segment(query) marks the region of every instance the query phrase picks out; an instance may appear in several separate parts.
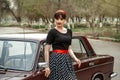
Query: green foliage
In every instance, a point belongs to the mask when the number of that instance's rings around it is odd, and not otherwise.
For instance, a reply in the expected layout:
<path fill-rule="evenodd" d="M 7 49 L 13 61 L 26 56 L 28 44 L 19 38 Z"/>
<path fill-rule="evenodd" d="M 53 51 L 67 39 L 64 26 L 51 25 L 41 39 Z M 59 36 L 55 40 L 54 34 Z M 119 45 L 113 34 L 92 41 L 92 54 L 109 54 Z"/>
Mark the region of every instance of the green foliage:
<path fill-rule="evenodd" d="M 26 16 L 29 20 L 33 20 L 38 21 L 41 16 L 42 18 L 46 16 L 47 15 L 46 12 L 47 11 L 46 8 L 48 1 L 46 0 L 22 0 L 23 5 L 22 6 L 22 11 L 24 16 Z"/>
<path fill-rule="evenodd" d="M 105 23 L 102 25 L 107 26 L 111 26 L 111 24 L 109 23 Z"/>
<path fill-rule="evenodd" d="M 37 29 L 41 28 L 45 28 L 47 26 L 43 25 L 33 25 L 32 28 Z"/>
<path fill-rule="evenodd" d="M 47 26 L 43 25 L 40 25 L 39 28 L 45 28 Z"/>
<path fill-rule="evenodd" d="M 32 28 L 37 29 L 39 29 L 39 26 L 37 25 L 33 25 Z"/>
<path fill-rule="evenodd" d="M 77 28 L 87 28 L 87 25 L 85 24 L 74 24 L 74 27 Z"/>
<path fill-rule="evenodd" d="M 89 33 L 90 33 L 90 32 L 89 28 L 75 28 L 71 30 L 74 32 L 79 32 L 84 34 Z"/>
<path fill-rule="evenodd" d="M 120 32 L 119 34 L 115 34 L 114 38 L 117 39 L 115 40 L 120 42 Z"/>

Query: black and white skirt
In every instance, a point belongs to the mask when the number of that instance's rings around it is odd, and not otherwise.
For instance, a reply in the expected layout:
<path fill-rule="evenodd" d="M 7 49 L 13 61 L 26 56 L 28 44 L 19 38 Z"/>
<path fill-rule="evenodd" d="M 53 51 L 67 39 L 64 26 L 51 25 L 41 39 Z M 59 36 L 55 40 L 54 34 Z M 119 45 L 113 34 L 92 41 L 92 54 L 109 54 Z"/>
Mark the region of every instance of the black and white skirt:
<path fill-rule="evenodd" d="M 74 68 L 72 64 L 72 60 L 69 54 L 60 54 L 52 52 L 54 53 L 50 54 L 50 64 L 49 64 L 51 72 L 49 78 L 49 80 L 77 80 L 76 77 L 74 70 Z"/>

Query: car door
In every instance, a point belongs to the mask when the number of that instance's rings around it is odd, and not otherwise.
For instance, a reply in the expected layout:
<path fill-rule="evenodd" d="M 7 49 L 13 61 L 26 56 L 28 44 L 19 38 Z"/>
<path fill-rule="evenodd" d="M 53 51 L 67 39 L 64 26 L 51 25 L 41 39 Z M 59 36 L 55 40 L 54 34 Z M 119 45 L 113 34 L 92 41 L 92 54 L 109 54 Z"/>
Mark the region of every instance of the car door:
<path fill-rule="evenodd" d="M 76 37 L 72 39 L 72 47 L 73 51 L 77 58 L 79 58 L 81 61 L 81 66 L 79 69 L 78 66 L 73 60 L 73 62 L 74 67 L 77 77 L 78 80 L 110 80 L 110 74 L 112 73 L 113 69 L 113 57 L 112 57 L 108 55 L 96 55 L 89 42 L 88 42 L 87 38 L 83 37 Z"/>
<path fill-rule="evenodd" d="M 88 38 L 82 37 L 74 37 L 72 40 L 72 47 L 73 51 L 77 58 L 79 58 L 81 61 L 81 65 L 79 69 L 78 66 L 73 60 L 73 64 L 75 69 L 76 75 L 78 79 L 79 80 L 91 80 L 92 75 L 93 77 L 94 69 L 91 67 L 94 66 L 94 61 L 91 61 L 94 59 L 91 59 L 95 57 L 95 55 L 94 50 L 92 48 L 90 44 L 87 39 Z"/>
<path fill-rule="evenodd" d="M 79 58 L 80 59 L 82 64 L 81 63 L 80 69 L 77 64 L 73 61 L 73 64 L 75 69 L 76 75 L 78 80 L 90 80 L 86 78 L 89 76 L 85 76 L 84 78 L 84 74 L 88 74 L 83 72 L 85 71 L 81 69 L 86 69 L 82 66 L 85 65 L 87 65 L 83 62 L 89 58 L 88 53 L 84 44 L 80 38 L 73 38 L 72 41 L 72 49 L 77 58 Z M 86 61 L 86 63 L 87 63 L 87 62 Z M 86 68 L 87 68 L 87 67 L 86 66 Z"/>

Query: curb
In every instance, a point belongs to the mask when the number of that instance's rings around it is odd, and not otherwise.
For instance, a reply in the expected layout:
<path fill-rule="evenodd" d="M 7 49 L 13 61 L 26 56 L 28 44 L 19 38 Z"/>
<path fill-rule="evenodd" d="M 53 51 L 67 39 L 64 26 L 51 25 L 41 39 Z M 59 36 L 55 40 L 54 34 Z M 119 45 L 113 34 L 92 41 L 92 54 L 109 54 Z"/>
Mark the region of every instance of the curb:
<path fill-rule="evenodd" d="M 120 40 L 118 39 L 107 37 L 99 37 L 89 36 L 85 36 L 88 38 L 101 40 L 109 41 L 120 42 Z"/>

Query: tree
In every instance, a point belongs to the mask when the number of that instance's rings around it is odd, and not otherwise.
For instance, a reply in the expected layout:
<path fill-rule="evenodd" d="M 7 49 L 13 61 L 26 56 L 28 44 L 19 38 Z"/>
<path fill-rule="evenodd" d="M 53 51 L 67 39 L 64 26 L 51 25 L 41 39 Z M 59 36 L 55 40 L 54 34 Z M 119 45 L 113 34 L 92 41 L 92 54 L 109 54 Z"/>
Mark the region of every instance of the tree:
<path fill-rule="evenodd" d="M 120 2 L 119 0 L 113 0 L 115 1 L 111 0 L 105 0 L 103 1 L 111 7 L 113 8 L 108 10 L 112 11 L 108 13 L 111 14 L 110 16 L 117 19 L 116 22 L 116 26 L 115 24 L 116 28 L 116 33 L 119 33 L 120 29 L 119 25 L 120 21 L 120 4 L 119 6 Z"/>
<path fill-rule="evenodd" d="M 8 2 L 4 0 L 0 0 L 0 23 L 2 18 L 2 17 L 6 9 L 7 12 L 9 8 L 9 3 Z"/>
<path fill-rule="evenodd" d="M 15 13 L 13 9 L 10 8 L 10 2 L 8 0 L 2 0 L 0 2 L 1 5 L 0 5 L 0 14 L 1 15 L 0 18 L 2 17 L 5 16 L 5 14 L 8 15 L 12 14 L 15 18 L 17 20 L 17 22 L 21 22 L 21 17 L 17 15 L 21 12 L 19 11 L 18 14 L 16 14 L 16 12 Z M 0 19 L 1 20 L 1 19 Z"/>
<path fill-rule="evenodd" d="M 102 15 L 103 10 L 102 7 L 102 3 L 103 5 L 102 0 L 76 0 L 76 7 L 79 7 L 77 9 L 78 13 L 82 16 L 80 17 L 85 17 L 89 27 L 90 27 L 93 33 L 94 33 L 95 21 L 98 16 Z"/>

